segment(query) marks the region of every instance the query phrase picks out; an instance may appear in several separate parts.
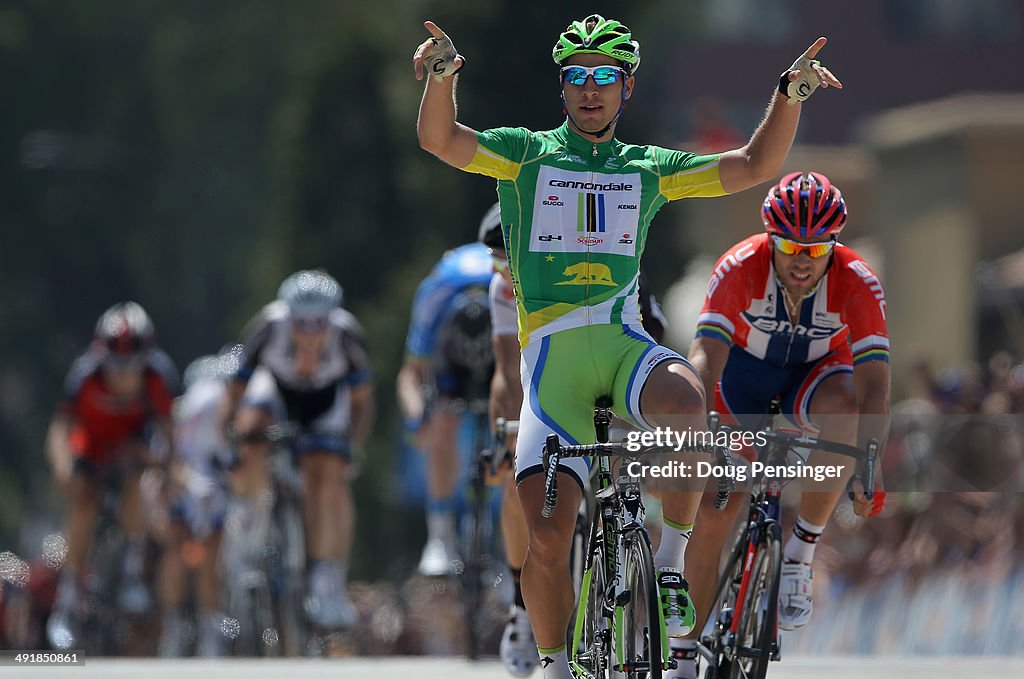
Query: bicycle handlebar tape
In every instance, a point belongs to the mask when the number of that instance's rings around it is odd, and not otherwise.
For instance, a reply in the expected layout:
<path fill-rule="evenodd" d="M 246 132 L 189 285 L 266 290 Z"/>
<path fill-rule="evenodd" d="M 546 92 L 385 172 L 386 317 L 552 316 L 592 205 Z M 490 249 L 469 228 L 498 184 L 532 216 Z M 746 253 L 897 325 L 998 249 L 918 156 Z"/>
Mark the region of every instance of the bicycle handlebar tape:
<path fill-rule="evenodd" d="M 560 447 L 557 435 L 549 434 L 546 439 L 543 460 L 543 465 L 545 472 L 545 498 L 541 513 L 544 518 L 552 518 L 557 501 L 557 471 Z"/>

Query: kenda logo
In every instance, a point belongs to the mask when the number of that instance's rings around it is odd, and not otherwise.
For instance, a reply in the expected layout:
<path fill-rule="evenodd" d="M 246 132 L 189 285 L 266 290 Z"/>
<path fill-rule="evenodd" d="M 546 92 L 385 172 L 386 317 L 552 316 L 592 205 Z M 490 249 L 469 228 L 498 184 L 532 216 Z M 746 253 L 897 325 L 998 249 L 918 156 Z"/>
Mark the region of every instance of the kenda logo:
<path fill-rule="evenodd" d="M 831 329 L 814 327 L 808 328 L 802 325 L 793 325 L 790 321 L 767 318 L 758 318 L 753 321 L 753 326 L 761 331 L 775 333 L 790 333 L 800 336 L 805 336 L 814 339 L 822 339 L 830 337 L 832 333 Z"/>
<path fill-rule="evenodd" d="M 606 184 L 590 182 L 570 181 L 555 179 L 551 179 L 548 184 L 554 187 L 563 188 L 578 189 L 590 191 L 630 191 L 634 188 L 632 184 L 610 182 Z"/>
<path fill-rule="evenodd" d="M 619 204 L 616 209 L 623 210 L 637 210 L 638 206 L 635 204 Z"/>

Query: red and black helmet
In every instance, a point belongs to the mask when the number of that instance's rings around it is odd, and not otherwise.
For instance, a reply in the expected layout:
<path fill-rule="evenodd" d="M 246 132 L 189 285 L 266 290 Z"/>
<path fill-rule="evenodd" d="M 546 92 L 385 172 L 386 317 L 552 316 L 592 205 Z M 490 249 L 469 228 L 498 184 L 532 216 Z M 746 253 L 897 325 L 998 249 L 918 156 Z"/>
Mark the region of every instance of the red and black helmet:
<path fill-rule="evenodd" d="M 94 338 L 113 354 L 122 355 L 136 354 L 152 347 L 155 342 L 155 331 L 151 319 L 139 303 L 129 301 L 116 304 L 105 311 L 98 320 L 95 329 Z"/>
<path fill-rule="evenodd" d="M 836 236 L 843 229 L 847 216 L 847 208 L 840 191 L 823 174 L 812 172 L 785 175 L 778 184 L 769 190 L 762 209 L 762 221 L 767 231 L 785 237 L 803 239 L 824 235 Z"/>

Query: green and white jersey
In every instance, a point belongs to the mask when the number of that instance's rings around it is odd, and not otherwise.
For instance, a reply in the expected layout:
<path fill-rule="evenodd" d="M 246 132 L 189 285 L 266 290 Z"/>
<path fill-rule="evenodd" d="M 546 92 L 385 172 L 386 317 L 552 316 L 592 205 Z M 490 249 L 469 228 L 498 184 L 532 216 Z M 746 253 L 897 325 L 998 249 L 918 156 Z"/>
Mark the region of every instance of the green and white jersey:
<path fill-rule="evenodd" d="M 719 176 L 719 155 L 702 156 L 658 147 L 624 144 L 616 139 L 594 144 L 564 125 L 554 130 L 536 133 L 523 128 L 498 128 L 479 132 L 477 153 L 464 170 L 497 178 L 503 230 L 517 300 L 520 344 L 525 345 L 558 331 L 594 324 L 639 325 L 638 283 L 639 267 L 651 220 L 665 202 L 683 198 L 725 195 Z"/>

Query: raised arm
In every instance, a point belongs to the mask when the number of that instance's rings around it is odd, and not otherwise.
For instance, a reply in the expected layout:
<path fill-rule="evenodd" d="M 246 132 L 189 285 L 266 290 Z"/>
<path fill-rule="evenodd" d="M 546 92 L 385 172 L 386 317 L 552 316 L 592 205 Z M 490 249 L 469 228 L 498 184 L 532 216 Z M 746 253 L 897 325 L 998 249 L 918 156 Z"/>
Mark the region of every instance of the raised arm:
<path fill-rule="evenodd" d="M 772 178 L 779 174 L 791 148 L 799 121 L 802 104 L 818 86 L 842 88 L 842 83 L 826 68 L 813 59 L 828 40 L 824 37 L 819 37 L 780 79 L 780 86 L 773 95 L 763 119 L 746 145 L 723 154 L 720 163 L 720 177 L 723 188 L 729 193 L 739 192 Z"/>
<path fill-rule="evenodd" d="M 466 62 L 457 52 L 449 37 L 433 22 L 427 20 L 423 25 L 433 35 L 416 49 L 413 58 L 414 70 L 417 80 L 423 80 L 426 75 L 426 84 L 420 106 L 417 124 L 417 133 L 421 147 L 448 163 L 459 168 L 467 166 L 472 160 L 477 148 L 477 136 L 474 130 L 457 122 L 457 108 L 455 92 L 457 73 Z"/>

